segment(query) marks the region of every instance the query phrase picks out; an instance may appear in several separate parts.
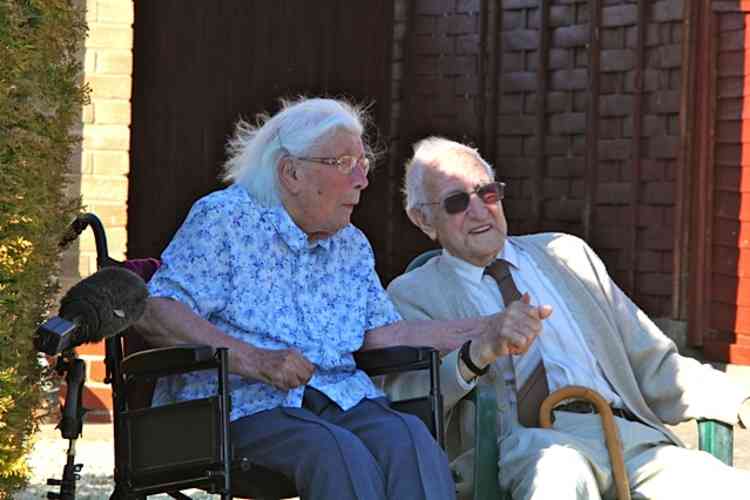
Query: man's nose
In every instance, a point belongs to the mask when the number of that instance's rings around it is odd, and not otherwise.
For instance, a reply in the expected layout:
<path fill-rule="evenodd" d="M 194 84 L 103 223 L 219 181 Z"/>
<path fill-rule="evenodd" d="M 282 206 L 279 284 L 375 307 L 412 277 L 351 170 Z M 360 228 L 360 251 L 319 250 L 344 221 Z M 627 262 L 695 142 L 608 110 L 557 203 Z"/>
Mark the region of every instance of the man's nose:
<path fill-rule="evenodd" d="M 481 218 L 487 215 L 488 211 L 487 207 L 483 200 L 475 193 L 472 193 L 469 198 L 469 205 L 467 208 L 467 214 L 477 218 Z"/>

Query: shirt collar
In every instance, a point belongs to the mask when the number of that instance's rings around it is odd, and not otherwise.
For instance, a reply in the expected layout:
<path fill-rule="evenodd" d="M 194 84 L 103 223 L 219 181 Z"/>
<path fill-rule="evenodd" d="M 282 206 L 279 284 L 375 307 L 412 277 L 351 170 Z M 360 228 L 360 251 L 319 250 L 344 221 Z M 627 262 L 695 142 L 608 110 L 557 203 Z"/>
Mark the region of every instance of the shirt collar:
<path fill-rule="evenodd" d="M 325 250 L 329 250 L 333 236 L 328 238 L 320 239 L 310 244 L 308 236 L 305 232 L 301 230 L 291 217 L 283 205 L 282 203 L 269 207 L 260 207 L 262 220 L 269 222 L 275 229 L 282 241 L 294 252 L 309 251 L 319 246 Z"/>
<path fill-rule="evenodd" d="M 452 255 L 445 249 L 443 249 L 442 256 L 446 264 L 453 268 L 458 275 L 462 278 L 475 283 L 480 283 L 484 275 L 484 267 L 477 266 L 462 259 Z M 512 267 L 518 269 L 520 260 L 519 249 L 507 238 L 502 248 L 495 259 L 503 259 L 509 262 Z"/>

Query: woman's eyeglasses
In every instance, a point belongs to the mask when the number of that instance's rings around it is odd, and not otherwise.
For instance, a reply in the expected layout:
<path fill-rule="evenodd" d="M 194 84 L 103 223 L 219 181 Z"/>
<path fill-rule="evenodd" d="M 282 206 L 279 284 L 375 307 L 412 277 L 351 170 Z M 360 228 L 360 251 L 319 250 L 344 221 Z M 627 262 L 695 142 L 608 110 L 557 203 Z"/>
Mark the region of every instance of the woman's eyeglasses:
<path fill-rule="evenodd" d="M 343 155 L 337 158 L 331 157 L 302 157 L 289 154 L 290 157 L 297 160 L 318 163 L 337 168 L 343 175 L 349 175 L 358 164 L 361 167 L 365 176 L 368 174 L 371 162 L 369 157 L 365 155 L 358 157 L 350 155 Z"/>
<path fill-rule="evenodd" d="M 476 194 L 486 205 L 496 204 L 504 198 L 504 193 L 505 183 L 501 182 L 493 182 L 476 187 L 472 192 L 461 192 L 452 194 L 444 198 L 443 201 L 422 203 L 418 205 L 441 205 L 447 214 L 453 215 L 465 212 L 470 204 L 470 198 L 472 194 Z"/>

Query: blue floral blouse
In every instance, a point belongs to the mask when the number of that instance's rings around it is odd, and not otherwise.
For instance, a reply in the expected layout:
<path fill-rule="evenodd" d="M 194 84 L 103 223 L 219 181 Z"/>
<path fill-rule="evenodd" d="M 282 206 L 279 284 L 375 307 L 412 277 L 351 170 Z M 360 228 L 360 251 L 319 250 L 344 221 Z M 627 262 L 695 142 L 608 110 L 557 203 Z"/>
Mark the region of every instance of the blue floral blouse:
<path fill-rule="evenodd" d="M 386 295 L 374 269 L 374 256 L 368 241 L 362 232 L 350 224 L 329 238 L 309 243 L 307 236 L 293 221 L 282 206 L 268 208 L 259 205 L 243 187 L 234 185 L 198 200 L 162 256 L 162 265 L 149 283 L 150 295 L 177 299 L 229 335 L 260 348 L 273 349 L 296 348 L 317 368 L 308 384 L 323 392 L 345 411 L 364 399 L 383 396 L 366 374 L 356 368 L 352 353 L 360 348 L 368 331 L 400 320 L 398 313 Z M 257 380 L 231 375 L 232 420 L 278 406 L 301 407 L 304 386 L 285 392 Z M 215 393 L 216 385 L 212 373 L 198 372 L 162 379 L 157 385 L 154 403 L 201 398 Z"/>

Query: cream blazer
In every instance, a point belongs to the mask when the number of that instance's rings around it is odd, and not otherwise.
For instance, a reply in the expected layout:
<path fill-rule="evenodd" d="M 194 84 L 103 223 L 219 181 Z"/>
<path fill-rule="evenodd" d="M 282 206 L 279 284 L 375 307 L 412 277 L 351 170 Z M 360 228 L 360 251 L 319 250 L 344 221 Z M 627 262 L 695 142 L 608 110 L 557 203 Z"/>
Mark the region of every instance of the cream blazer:
<path fill-rule="evenodd" d="M 739 407 L 750 392 L 737 387 L 722 373 L 693 359 L 680 356 L 675 345 L 625 294 L 611 279 L 600 259 L 584 241 L 571 235 L 556 233 L 544 233 L 509 238 L 528 254 L 556 287 L 578 323 L 589 347 L 601 366 L 604 375 L 628 408 L 645 423 L 660 431 L 673 443 L 682 446 L 681 440 L 666 427 L 694 418 L 711 418 L 735 425 Z M 479 316 L 479 311 L 464 292 L 461 280 L 441 256 L 436 256 L 419 268 L 395 278 L 386 289 L 404 319 L 455 319 Z M 473 466 L 473 404 L 462 400 L 468 390 L 459 382 L 456 368 L 457 354 L 456 350 L 444 357 L 440 375 L 445 407 L 447 448 L 455 470 L 462 480 L 470 482 Z M 383 385 L 389 396 L 396 400 L 426 394 L 429 386 L 426 373 L 412 373 L 387 377 Z M 499 402 L 505 401 L 503 375 L 492 370 L 477 383 L 494 385 Z M 498 412 L 508 410 L 499 403 Z"/>

